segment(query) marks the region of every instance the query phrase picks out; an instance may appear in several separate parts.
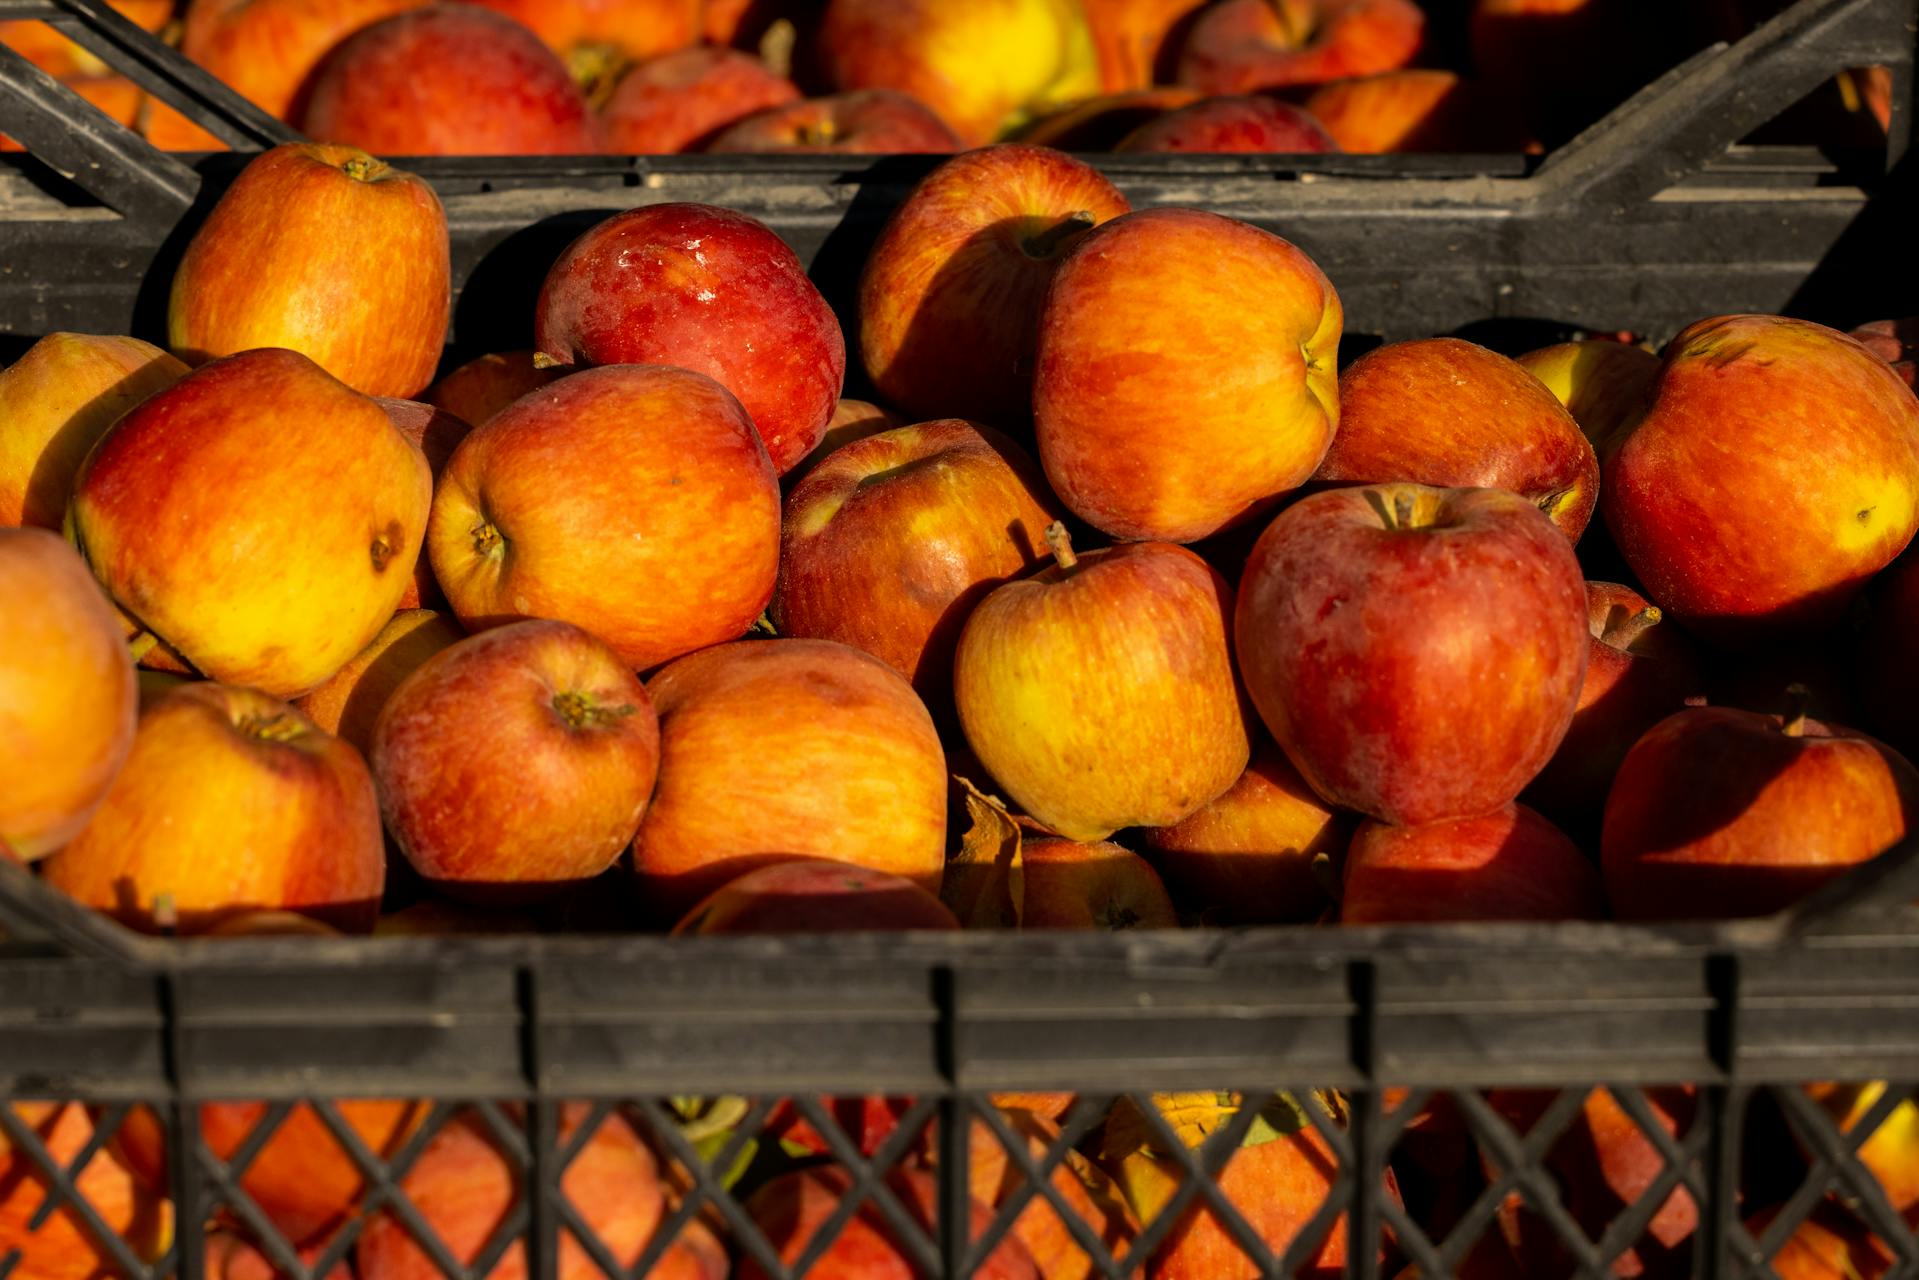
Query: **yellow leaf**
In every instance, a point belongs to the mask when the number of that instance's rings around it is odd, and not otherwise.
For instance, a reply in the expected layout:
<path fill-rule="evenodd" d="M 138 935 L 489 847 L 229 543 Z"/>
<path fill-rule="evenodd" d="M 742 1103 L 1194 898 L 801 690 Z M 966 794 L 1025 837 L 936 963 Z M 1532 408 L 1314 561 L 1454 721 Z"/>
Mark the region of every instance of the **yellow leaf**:
<path fill-rule="evenodd" d="M 982 793 L 968 779 L 955 777 L 963 789 L 970 822 L 958 851 L 949 858 L 942 881 L 941 897 L 966 928 L 1018 928 L 1023 916 L 1023 890 L 1021 872 L 1022 827 L 998 799 Z"/>

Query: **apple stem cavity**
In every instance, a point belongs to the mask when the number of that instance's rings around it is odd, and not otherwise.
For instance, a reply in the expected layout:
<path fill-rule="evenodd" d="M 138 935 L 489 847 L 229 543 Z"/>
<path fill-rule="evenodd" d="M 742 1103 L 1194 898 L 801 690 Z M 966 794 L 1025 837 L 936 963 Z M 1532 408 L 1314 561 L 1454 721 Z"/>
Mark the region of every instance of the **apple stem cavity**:
<path fill-rule="evenodd" d="M 610 707 L 600 705 L 584 694 L 571 690 L 553 695 L 552 706 L 560 718 L 571 730 L 585 730 L 602 728 L 635 713 L 636 708 L 626 704 Z"/>
<path fill-rule="evenodd" d="M 242 718 L 236 726 L 241 733 L 248 737 L 270 742 L 287 742 L 301 736 L 305 731 L 305 725 L 295 716 L 281 713 L 266 715 L 249 715 Z"/>
<path fill-rule="evenodd" d="M 1412 494 L 1402 490 L 1394 494 L 1393 503 L 1394 529 L 1403 530 L 1411 528 L 1414 516 L 1414 498 Z"/>
<path fill-rule="evenodd" d="M 489 520 L 474 527 L 471 531 L 475 553 L 483 557 L 492 558 L 500 554 L 505 540 L 497 528 Z"/>
<path fill-rule="evenodd" d="M 1050 227 L 1025 239 L 1022 246 L 1028 255 L 1037 259 L 1046 259 L 1056 256 L 1073 240 L 1095 225 L 1095 218 L 1091 210 L 1080 210 L 1068 215 Z"/>
<path fill-rule="evenodd" d="M 371 182 L 382 176 L 388 167 L 385 163 L 370 155 L 358 154 L 347 159 L 341 166 L 342 171 L 351 179 L 358 182 Z"/>
<path fill-rule="evenodd" d="M 1044 537 L 1050 552 L 1059 568 L 1063 570 L 1073 569 L 1078 564 L 1078 557 L 1073 548 L 1070 536 L 1063 522 L 1055 521 L 1045 530 Z"/>
<path fill-rule="evenodd" d="M 1786 714 L 1782 721 L 1781 730 L 1787 737 L 1803 737 L 1811 698 L 1810 688 L 1801 683 L 1795 683 L 1788 686 L 1786 691 L 1788 702 Z"/>

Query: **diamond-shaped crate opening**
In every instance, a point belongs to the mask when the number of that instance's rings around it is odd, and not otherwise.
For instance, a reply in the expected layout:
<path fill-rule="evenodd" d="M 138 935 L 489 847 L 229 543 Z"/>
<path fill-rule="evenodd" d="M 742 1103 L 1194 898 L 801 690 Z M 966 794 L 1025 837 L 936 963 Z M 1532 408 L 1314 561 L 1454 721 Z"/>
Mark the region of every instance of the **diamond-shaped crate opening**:
<path fill-rule="evenodd" d="M 113 1151 L 131 1113 L 126 1106 L 90 1107 L 75 1101 L 0 1101 L 0 1278 L 7 1280 L 74 1280 L 109 1275 L 145 1280 L 166 1275 L 170 1269 L 170 1207 L 155 1185 L 136 1176 Z"/>

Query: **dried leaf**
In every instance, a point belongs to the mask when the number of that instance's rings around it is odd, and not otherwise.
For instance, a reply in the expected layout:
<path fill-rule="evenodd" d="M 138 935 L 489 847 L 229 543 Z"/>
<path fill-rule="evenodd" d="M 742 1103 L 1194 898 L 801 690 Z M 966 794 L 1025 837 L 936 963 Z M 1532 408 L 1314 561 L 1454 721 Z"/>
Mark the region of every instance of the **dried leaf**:
<path fill-rule="evenodd" d="M 1151 1094 L 1152 1103 L 1173 1131 L 1190 1148 L 1198 1147 L 1214 1132 L 1229 1125 L 1240 1110 L 1242 1095 L 1232 1092 L 1195 1091 Z M 1121 1098 L 1108 1120 L 1102 1145 L 1102 1158 L 1111 1161 L 1140 1152 L 1159 1159 L 1169 1155 L 1157 1130 L 1151 1127 L 1133 1099 Z M 1282 1092 L 1272 1095 L 1262 1107 L 1240 1144 L 1244 1147 L 1258 1146 L 1299 1132 L 1311 1124 L 1293 1095 Z"/>
<path fill-rule="evenodd" d="M 966 928 L 1018 928 L 1024 911 L 1021 866 L 1022 827 L 1000 800 L 983 793 L 965 778 L 954 778 L 964 790 L 970 824 L 958 851 L 949 858 L 941 885 L 941 897 Z"/>

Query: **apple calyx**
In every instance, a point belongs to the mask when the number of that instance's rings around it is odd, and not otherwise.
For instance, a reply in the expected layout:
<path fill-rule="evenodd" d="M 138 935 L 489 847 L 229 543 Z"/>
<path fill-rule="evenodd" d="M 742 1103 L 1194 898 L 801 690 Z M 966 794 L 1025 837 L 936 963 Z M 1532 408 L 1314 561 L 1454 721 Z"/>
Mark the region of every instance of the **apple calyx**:
<path fill-rule="evenodd" d="M 1646 632 L 1663 620 L 1663 612 L 1656 606 L 1649 606 L 1616 622 L 1609 618 L 1608 623 L 1600 637 L 1603 643 L 1620 650 L 1628 650 Z M 1615 610 L 1615 616 L 1621 611 Z"/>
<path fill-rule="evenodd" d="M 475 553 L 483 558 L 493 559 L 503 555 L 505 539 L 496 526 L 489 521 L 483 521 L 470 530 Z"/>
<path fill-rule="evenodd" d="M 636 712 L 636 708 L 629 704 L 606 706 L 593 701 L 588 695 L 570 690 L 554 695 L 551 706 L 567 728 L 580 731 L 607 727 Z"/>
<path fill-rule="evenodd" d="M 1419 527 L 1415 522 L 1415 496 L 1402 488 L 1393 492 L 1389 507 L 1384 496 L 1377 490 L 1367 490 L 1365 496 L 1379 518 L 1385 530 L 1391 532 L 1407 531 Z"/>
<path fill-rule="evenodd" d="M 244 736 L 262 741 L 275 742 L 291 742 L 307 733 L 307 726 L 300 717 L 284 712 L 276 712 L 267 714 L 246 714 L 236 722 L 236 729 Z"/>
<path fill-rule="evenodd" d="M 1789 737 L 1797 738 L 1803 736 L 1806 724 L 1811 697 L 1811 690 L 1801 682 L 1787 686 L 1786 693 L 1788 701 L 1787 710 L 1781 724 L 1781 732 Z"/>
<path fill-rule="evenodd" d="M 833 119 L 823 118 L 816 121 L 805 122 L 798 125 L 796 139 L 800 145 L 811 147 L 830 147 L 840 136 Z"/>
<path fill-rule="evenodd" d="M 372 539 L 369 550 L 371 564 L 376 574 L 382 574 L 398 555 L 403 534 L 397 521 L 389 521 L 388 526 Z"/>
<path fill-rule="evenodd" d="M 370 182 L 378 180 L 384 176 L 390 167 L 378 158 L 365 153 L 357 153 L 344 160 L 339 167 L 346 176 L 357 182 Z"/>
<path fill-rule="evenodd" d="M 1056 520 L 1044 531 L 1044 539 L 1059 569 L 1068 570 L 1075 568 L 1078 562 L 1078 557 L 1072 546 L 1070 535 L 1062 522 Z"/>
<path fill-rule="evenodd" d="M 1045 260 L 1058 256 L 1070 243 L 1095 225 L 1095 218 L 1091 210 L 1079 210 L 1067 215 L 1046 229 L 1021 239 L 1021 248 L 1030 258 Z"/>
<path fill-rule="evenodd" d="M 589 105 L 596 110 L 604 107 L 631 64 L 619 47 L 609 42 L 584 42 L 572 46 L 564 59 L 569 74 L 581 90 Z"/>

